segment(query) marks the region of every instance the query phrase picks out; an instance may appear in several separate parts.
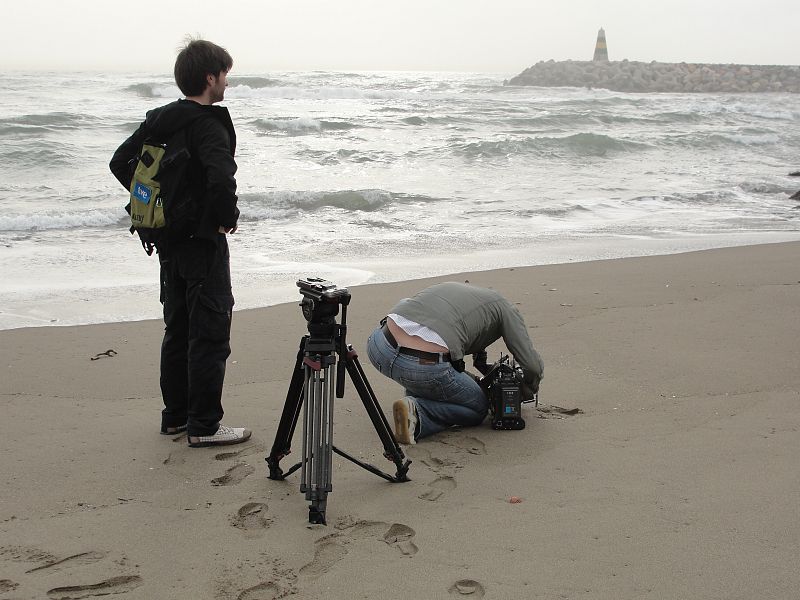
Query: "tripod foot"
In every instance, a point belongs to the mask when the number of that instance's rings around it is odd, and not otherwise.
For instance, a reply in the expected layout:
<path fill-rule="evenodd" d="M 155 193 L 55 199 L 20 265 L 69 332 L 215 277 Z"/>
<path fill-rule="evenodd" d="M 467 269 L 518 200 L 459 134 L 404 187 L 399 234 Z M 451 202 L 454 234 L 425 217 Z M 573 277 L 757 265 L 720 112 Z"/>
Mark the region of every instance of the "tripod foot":
<path fill-rule="evenodd" d="M 265 459 L 267 463 L 269 472 L 268 478 L 274 480 L 282 480 L 286 477 L 283 472 L 278 463 L 279 461 L 275 459 L 270 456 Z"/>
<path fill-rule="evenodd" d="M 407 459 L 406 462 L 399 466 L 394 479 L 395 482 L 406 482 L 410 481 L 410 480 L 407 474 L 412 461 Z"/>
<path fill-rule="evenodd" d="M 309 506 L 309 523 L 316 524 L 327 525 L 326 520 L 326 515 L 324 509 L 319 509 L 313 506 Z"/>

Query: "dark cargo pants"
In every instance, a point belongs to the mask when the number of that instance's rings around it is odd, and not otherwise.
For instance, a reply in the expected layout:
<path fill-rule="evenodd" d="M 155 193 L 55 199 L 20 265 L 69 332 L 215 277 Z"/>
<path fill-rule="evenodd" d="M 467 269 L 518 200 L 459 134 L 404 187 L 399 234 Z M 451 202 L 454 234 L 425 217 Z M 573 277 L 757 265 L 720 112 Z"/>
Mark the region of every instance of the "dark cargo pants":
<path fill-rule="evenodd" d="M 234 300 L 231 289 L 229 250 L 225 236 L 220 234 L 217 245 L 208 240 L 192 239 L 174 244 L 160 251 L 161 283 L 161 300 L 163 304 L 165 331 L 161 352 L 161 375 L 160 382 L 164 404 L 162 415 L 162 429 L 188 424 L 188 436 L 214 435 L 223 416 L 221 399 L 227 359 L 230 354 L 230 329 Z"/>

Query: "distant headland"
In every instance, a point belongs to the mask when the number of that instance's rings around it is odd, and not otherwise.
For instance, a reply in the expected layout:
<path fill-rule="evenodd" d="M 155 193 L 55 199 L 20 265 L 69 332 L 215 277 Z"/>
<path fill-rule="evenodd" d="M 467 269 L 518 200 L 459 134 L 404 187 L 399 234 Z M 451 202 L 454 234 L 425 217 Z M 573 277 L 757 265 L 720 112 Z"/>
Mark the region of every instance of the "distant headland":
<path fill-rule="evenodd" d="M 800 66 L 681 63 L 641 62 L 624 60 L 620 61 L 609 61 L 605 31 L 601 28 L 598 33 L 593 59 L 589 61 L 540 61 L 503 84 L 515 86 L 576 87 L 599 88 L 622 92 L 727 93 L 782 92 L 800 93 Z"/>
<path fill-rule="evenodd" d="M 633 61 L 550 61 L 538 62 L 506 82 L 507 85 L 519 86 L 566 87 L 580 87 L 599 88 L 624 92 L 724 93 L 781 92 L 800 93 L 800 66 L 771 66 L 724 64 L 639 62 Z"/>

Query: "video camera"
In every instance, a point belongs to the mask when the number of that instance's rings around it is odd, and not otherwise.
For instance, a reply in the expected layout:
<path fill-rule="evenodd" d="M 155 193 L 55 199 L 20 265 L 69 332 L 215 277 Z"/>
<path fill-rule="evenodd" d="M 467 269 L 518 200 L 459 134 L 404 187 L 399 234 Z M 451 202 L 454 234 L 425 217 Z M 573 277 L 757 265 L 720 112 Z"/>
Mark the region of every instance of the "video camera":
<path fill-rule="evenodd" d="M 475 354 L 473 364 L 483 375 L 479 382 L 486 392 L 490 402 L 491 427 L 495 429 L 510 430 L 523 430 L 526 424 L 521 413 L 521 404 L 534 401 L 538 405 L 538 394 L 532 399 L 527 401 L 523 400 L 522 386 L 524 374 L 522 370 L 509 355 L 501 355 L 499 360 L 489 366 L 486 361 L 488 354 L 484 351 Z"/>

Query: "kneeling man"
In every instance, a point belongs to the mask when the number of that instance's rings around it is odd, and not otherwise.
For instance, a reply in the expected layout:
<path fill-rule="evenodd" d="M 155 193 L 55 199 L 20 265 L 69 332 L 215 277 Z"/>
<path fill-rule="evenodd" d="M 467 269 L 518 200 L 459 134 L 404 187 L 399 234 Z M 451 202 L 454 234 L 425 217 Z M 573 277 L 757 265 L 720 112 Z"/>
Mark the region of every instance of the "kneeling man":
<path fill-rule="evenodd" d="M 398 303 L 370 336 L 367 347 L 369 359 L 379 371 L 405 388 L 405 397 L 392 405 L 397 442 L 413 445 L 418 440 L 454 425 L 471 426 L 480 424 L 487 415 L 489 404 L 487 396 L 474 377 L 464 371 L 464 356 L 480 353 L 501 337 L 524 373 L 523 398 L 530 399 L 537 393 L 543 373 L 543 361 L 532 344 L 522 317 L 514 306 L 496 291 L 461 283 L 449 282 L 432 286 Z"/>

